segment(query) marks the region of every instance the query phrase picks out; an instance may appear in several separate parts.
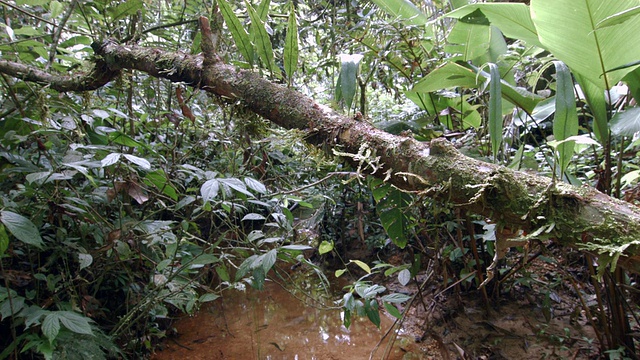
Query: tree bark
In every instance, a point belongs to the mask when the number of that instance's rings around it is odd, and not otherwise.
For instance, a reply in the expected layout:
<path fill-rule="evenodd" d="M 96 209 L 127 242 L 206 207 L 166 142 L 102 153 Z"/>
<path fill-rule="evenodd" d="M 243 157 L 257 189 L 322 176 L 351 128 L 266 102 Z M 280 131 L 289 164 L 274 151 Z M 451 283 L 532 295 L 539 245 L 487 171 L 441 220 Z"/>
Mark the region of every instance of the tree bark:
<path fill-rule="evenodd" d="M 513 229 L 521 229 L 535 237 L 552 238 L 560 244 L 582 248 L 590 242 L 589 250 L 600 256 L 601 264 L 612 262 L 634 272 L 640 272 L 640 209 L 630 204 L 607 196 L 590 187 L 575 187 L 562 183 L 554 183 L 551 179 L 512 170 L 464 156 L 443 138 L 435 139 L 428 143 L 419 142 L 410 137 L 394 136 L 378 129 L 366 122 L 347 117 L 293 90 L 271 82 L 250 71 L 237 69 L 219 61 L 208 58 L 104 41 L 93 46 L 98 59 L 94 70 L 87 75 L 67 76 L 56 76 L 12 62 L 0 60 L 0 72 L 29 81 L 45 84 L 58 91 L 84 91 L 98 88 L 119 75 L 121 69 L 133 69 L 176 82 L 181 82 L 231 100 L 243 102 L 247 108 L 280 126 L 305 132 L 310 143 L 332 147 L 356 166 L 361 165 L 372 175 L 385 179 L 401 189 L 422 194 L 487 217 L 501 225 Z"/>

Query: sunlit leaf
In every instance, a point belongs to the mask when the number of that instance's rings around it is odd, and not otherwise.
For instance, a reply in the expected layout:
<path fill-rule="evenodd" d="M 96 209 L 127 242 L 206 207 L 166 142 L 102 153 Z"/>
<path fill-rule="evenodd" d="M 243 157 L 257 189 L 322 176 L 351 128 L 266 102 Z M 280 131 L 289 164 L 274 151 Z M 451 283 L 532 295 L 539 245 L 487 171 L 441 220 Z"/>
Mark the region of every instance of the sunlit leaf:
<path fill-rule="evenodd" d="M 334 247 L 333 241 L 330 242 L 325 240 L 321 242 L 318 249 L 320 255 L 322 255 L 328 253 L 332 251 Z"/>
<path fill-rule="evenodd" d="M 635 7 L 628 9 L 607 17 L 596 24 L 596 28 L 599 29 L 620 24 L 640 14 L 640 5 Z"/>
<path fill-rule="evenodd" d="M 397 293 L 393 293 L 391 294 L 385 295 L 381 297 L 381 300 L 385 302 L 394 303 L 402 303 L 407 301 L 411 299 L 411 296 L 405 294 Z"/>
<path fill-rule="evenodd" d="M 258 193 L 262 194 L 266 194 L 267 190 L 264 184 L 257 180 L 252 178 L 247 177 L 243 179 L 248 188 Z"/>
<path fill-rule="evenodd" d="M 250 214 L 246 214 L 242 219 L 242 221 L 263 221 L 267 219 L 263 216 L 263 215 L 255 213 L 248 213 Z"/>
<path fill-rule="evenodd" d="M 305 245 L 285 245 L 280 248 L 284 250 L 303 251 L 313 249 L 311 246 Z"/>
<path fill-rule="evenodd" d="M 401 285 L 406 286 L 409 282 L 411 278 L 411 274 L 409 270 L 407 269 L 402 269 L 398 274 L 398 280 Z"/>
<path fill-rule="evenodd" d="M 421 11 L 409 0 L 373 0 L 371 1 L 392 17 L 400 20 L 406 25 L 423 25 L 427 24 L 429 20 L 427 16 Z"/>
<path fill-rule="evenodd" d="M 371 270 L 369 266 L 365 263 L 359 260 L 350 260 L 349 263 L 353 263 L 360 267 L 362 269 L 369 274 L 371 273 Z"/>
<path fill-rule="evenodd" d="M 491 30 L 489 25 L 479 25 L 458 21 L 448 35 L 447 40 L 448 45 L 445 46 L 445 51 L 452 54 L 460 54 L 463 61 L 470 61 L 478 57 L 487 53 L 490 44 Z"/>
<path fill-rule="evenodd" d="M 123 154 L 124 157 L 132 163 L 138 166 L 142 169 L 145 170 L 149 170 L 151 169 L 151 165 L 149 161 L 143 158 L 138 157 L 130 154 Z"/>
<path fill-rule="evenodd" d="M 491 24 L 499 28 L 505 36 L 514 39 L 520 39 L 525 41 L 530 45 L 535 45 L 539 44 L 536 28 L 531 18 L 529 7 L 521 3 L 477 3 L 464 6 L 444 15 L 445 16 L 460 19 L 478 10 L 480 10 L 487 18 Z"/>
<path fill-rule="evenodd" d="M 101 167 L 106 167 L 114 164 L 118 162 L 120 159 L 122 155 L 121 153 L 111 153 L 101 160 Z"/>
<path fill-rule="evenodd" d="M 93 257 L 90 254 L 86 253 L 78 253 L 79 270 L 80 269 L 81 270 L 91 265 L 93 261 Z"/>
<path fill-rule="evenodd" d="M 218 179 L 213 179 L 206 181 L 202 186 L 200 190 L 203 201 L 206 202 L 212 200 L 216 198 L 218 194 L 220 186 L 220 183 Z"/>
<path fill-rule="evenodd" d="M 631 17 L 626 21 L 617 25 L 598 29 L 595 24 L 604 21 L 614 15 L 638 6 L 637 0 L 586 0 L 582 1 L 566 0 L 531 0 L 531 14 L 542 46 L 547 49 L 556 57 L 567 65 L 574 73 L 578 73 L 603 90 L 616 84 L 626 74 L 633 69 L 629 68 L 603 74 L 606 69 L 611 69 L 637 60 L 640 52 L 640 41 L 629 41 L 629 39 L 638 39 L 638 30 L 640 26 L 640 16 Z"/>

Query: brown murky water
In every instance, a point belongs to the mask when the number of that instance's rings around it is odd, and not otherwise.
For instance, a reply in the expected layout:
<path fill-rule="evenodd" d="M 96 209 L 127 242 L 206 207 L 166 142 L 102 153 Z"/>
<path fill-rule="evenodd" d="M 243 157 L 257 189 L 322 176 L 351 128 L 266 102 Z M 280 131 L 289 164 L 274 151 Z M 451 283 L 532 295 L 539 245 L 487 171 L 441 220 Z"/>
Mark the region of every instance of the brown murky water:
<path fill-rule="evenodd" d="M 173 340 L 168 341 L 164 350 L 156 353 L 152 358 L 156 360 L 187 359 L 288 359 L 310 360 L 343 359 L 367 359 L 394 322 L 383 315 L 380 330 L 366 319 L 356 319 L 348 330 L 342 325 L 341 312 L 337 309 L 322 309 L 310 306 L 275 283 L 266 283 L 263 291 L 247 289 L 246 293 L 238 291 L 229 291 L 209 307 L 201 310 L 197 315 L 179 320 L 176 325 L 179 336 Z M 404 352 L 398 348 L 392 349 L 385 357 L 386 342 L 382 342 L 372 359 L 402 359 Z"/>

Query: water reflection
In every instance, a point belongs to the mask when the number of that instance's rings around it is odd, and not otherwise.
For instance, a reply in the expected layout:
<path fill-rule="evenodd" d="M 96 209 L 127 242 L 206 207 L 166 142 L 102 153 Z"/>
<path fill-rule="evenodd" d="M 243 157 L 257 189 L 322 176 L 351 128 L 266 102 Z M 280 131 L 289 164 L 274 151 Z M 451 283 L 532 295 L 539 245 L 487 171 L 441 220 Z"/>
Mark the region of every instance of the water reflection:
<path fill-rule="evenodd" d="M 311 306 L 300 300 L 301 295 L 294 296 L 275 283 L 267 282 L 263 291 L 247 289 L 246 293 L 236 291 L 227 293 L 204 311 L 193 317 L 182 319 L 175 325 L 180 335 L 175 342 L 168 342 L 165 350 L 152 357 L 157 360 L 174 359 L 314 359 L 322 360 L 331 359 L 369 359 L 370 351 L 374 349 L 388 328 L 392 325 L 392 321 L 382 316 L 382 327 L 378 329 L 366 319 L 356 319 L 348 330 L 342 324 L 341 315 L 338 309 L 328 310 L 317 305 Z M 401 350 L 395 350 L 388 359 L 402 358 Z M 384 343 L 374 358 L 380 359 L 384 352 Z"/>

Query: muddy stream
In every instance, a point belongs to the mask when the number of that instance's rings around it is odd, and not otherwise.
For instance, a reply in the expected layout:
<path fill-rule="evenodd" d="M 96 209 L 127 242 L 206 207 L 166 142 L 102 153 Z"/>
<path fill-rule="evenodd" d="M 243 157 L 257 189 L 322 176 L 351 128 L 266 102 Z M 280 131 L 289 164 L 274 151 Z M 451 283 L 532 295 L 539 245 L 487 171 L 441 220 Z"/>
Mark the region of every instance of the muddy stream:
<path fill-rule="evenodd" d="M 377 349 L 372 358 L 402 359 L 405 354 L 400 348 L 398 339 L 392 348 L 387 349 L 387 341 L 380 341 L 393 325 L 393 321 L 381 313 L 381 325 L 379 329 L 366 318 L 356 318 L 348 329 L 342 325 L 341 311 L 329 300 L 329 306 L 323 305 L 304 295 L 302 291 L 294 292 L 277 283 L 267 281 L 263 290 L 259 291 L 247 287 L 246 291 L 229 290 L 220 298 L 191 317 L 183 317 L 174 324 L 177 334 L 169 339 L 162 350 L 157 351 L 152 360 L 189 359 L 315 359 L 319 360 L 334 359 L 369 359 L 373 350 Z M 341 299 L 341 294 L 334 294 L 333 299 Z"/>

